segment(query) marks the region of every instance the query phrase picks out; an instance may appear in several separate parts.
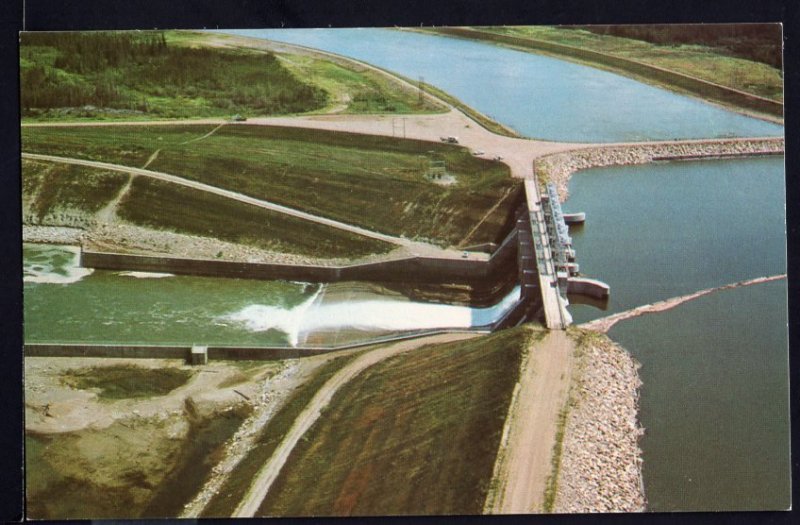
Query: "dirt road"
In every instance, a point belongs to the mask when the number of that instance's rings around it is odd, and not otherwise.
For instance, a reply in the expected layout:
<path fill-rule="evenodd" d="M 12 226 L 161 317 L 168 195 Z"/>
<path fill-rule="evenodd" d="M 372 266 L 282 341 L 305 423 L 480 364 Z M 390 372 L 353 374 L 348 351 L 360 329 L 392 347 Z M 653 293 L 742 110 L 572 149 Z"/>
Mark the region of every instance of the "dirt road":
<path fill-rule="evenodd" d="M 445 334 L 400 342 L 365 353 L 343 368 L 324 384 L 297 418 L 291 428 L 277 448 L 270 459 L 259 471 L 245 497 L 234 512 L 232 517 L 253 517 L 298 441 L 320 416 L 321 412 L 329 403 L 335 393 L 350 380 L 367 368 L 387 358 L 430 344 L 438 344 L 475 337 L 478 334 Z"/>
<path fill-rule="evenodd" d="M 547 480 L 552 470 L 552 460 L 557 430 L 559 414 L 568 401 L 569 390 L 573 360 L 573 342 L 562 329 L 549 332 L 542 341 L 534 343 L 521 370 L 518 390 L 508 414 L 504 435 L 493 478 L 498 487 L 490 494 L 484 507 L 484 514 L 526 514 L 543 512 L 544 496 Z"/>

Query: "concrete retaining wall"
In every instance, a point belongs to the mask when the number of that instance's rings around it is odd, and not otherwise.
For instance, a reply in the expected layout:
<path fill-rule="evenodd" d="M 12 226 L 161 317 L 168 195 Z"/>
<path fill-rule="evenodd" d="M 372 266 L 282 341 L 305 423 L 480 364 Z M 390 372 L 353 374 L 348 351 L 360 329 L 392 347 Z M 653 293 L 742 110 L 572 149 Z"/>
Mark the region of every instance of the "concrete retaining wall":
<path fill-rule="evenodd" d="M 80 263 L 83 267 L 121 271 L 138 271 L 238 278 L 295 280 L 310 282 L 326 282 L 349 281 L 434 283 L 470 284 L 490 280 L 496 277 L 496 273 L 505 267 L 516 257 L 516 232 L 512 231 L 488 261 L 426 257 L 413 257 L 344 266 L 323 266 L 270 263 L 249 263 L 214 260 L 126 254 L 82 250 Z"/>
<path fill-rule="evenodd" d="M 207 346 L 207 355 L 209 360 L 277 360 L 307 357 L 327 353 L 431 336 L 446 333 L 463 333 L 468 332 L 489 333 L 493 326 L 468 329 L 447 329 L 423 330 L 374 338 L 349 344 L 330 346 L 296 347 L 227 347 Z M 142 359 L 180 359 L 189 361 L 193 345 L 177 346 L 93 344 L 29 343 L 24 345 L 24 357 L 82 357 Z"/>

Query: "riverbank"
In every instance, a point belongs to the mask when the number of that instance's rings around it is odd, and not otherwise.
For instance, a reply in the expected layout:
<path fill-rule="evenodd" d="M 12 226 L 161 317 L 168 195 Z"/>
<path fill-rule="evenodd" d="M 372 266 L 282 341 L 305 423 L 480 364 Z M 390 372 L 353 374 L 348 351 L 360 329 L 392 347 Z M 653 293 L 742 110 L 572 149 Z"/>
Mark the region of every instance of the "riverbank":
<path fill-rule="evenodd" d="M 578 45 L 570 45 L 556 41 L 517 35 L 503 34 L 495 28 L 478 29 L 465 27 L 449 27 L 430 29 L 409 29 L 422 32 L 487 42 L 512 49 L 554 57 L 605 70 L 681 94 L 693 96 L 746 115 L 777 123 L 783 123 L 783 102 L 727 86 L 722 78 L 716 78 L 713 74 L 730 69 L 730 77 L 742 77 L 742 65 L 721 67 L 707 57 L 701 65 L 694 65 L 692 71 L 680 71 L 652 63 L 653 57 L 662 54 L 651 50 L 642 53 L 638 59 L 605 51 L 600 48 L 593 49 L 588 46 L 597 46 L 597 42 L 585 39 Z M 707 70 L 712 70 L 712 78 L 701 78 L 693 73 L 698 71 L 707 76 Z M 719 56 L 728 61 L 733 59 Z M 751 65 L 748 61 L 739 61 Z"/>
<path fill-rule="evenodd" d="M 637 421 L 638 411 L 638 391 L 641 385 L 638 373 L 639 364 L 624 349 L 605 337 L 586 331 L 576 333 L 578 339 L 577 372 L 574 376 L 560 453 L 560 466 L 556 477 L 553 513 L 640 512 L 645 510 L 646 502 L 641 474 L 642 456 L 638 441 L 643 432 Z"/>
<path fill-rule="evenodd" d="M 662 160 L 690 160 L 734 156 L 763 155 L 783 154 L 784 150 L 784 138 L 746 138 L 744 139 L 720 139 L 659 142 L 646 142 L 600 146 L 592 146 L 543 156 L 536 159 L 534 169 L 541 181 L 555 183 L 562 201 L 568 198 L 568 186 L 571 175 L 576 171 L 598 167 L 641 164 Z"/>

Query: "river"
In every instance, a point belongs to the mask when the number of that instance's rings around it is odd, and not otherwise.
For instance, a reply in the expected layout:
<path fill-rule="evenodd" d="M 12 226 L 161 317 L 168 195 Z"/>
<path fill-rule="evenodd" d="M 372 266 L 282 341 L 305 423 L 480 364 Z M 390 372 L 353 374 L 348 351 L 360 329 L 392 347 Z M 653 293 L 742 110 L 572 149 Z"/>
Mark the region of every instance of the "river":
<path fill-rule="evenodd" d="M 650 510 L 786 509 L 789 503 L 787 319 L 786 283 L 780 282 L 712 295 L 662 314 L 622 322 L 610 333 L 642 363 L 641 423 L 648 431 L 642 441 L 645 485 Z M 582 271 L 609 283 L 612 291 L 607 313 L 580 304 L 569 307 L 578 322 L 651 302 L 749 278 L 786 272 L 785 206 L 783 157 L 664 163 L 643 166 L 589 170 L 574 175 L 565 211 L 587 211 L 587 225 L 571 230 Z M 585 66 L 472 41 L 384 29 L 248 30 L 233 33 L 313 47 L 355 58 L 416 79 L 420 77 L 524 135 L 549 140 L 591 142 L 783 135 L 783 127 L 737 114 L 707 103 Z"/>
<path fill-rule="evenodd" d="M 636 318 L 619 323 L 608 333 L 641 363 L 640 423 L 647 429 L 641 443 L 644 461 L 643 476 L 650 511 L 787 509 L 790 501 L 787 323 L 787 289 L 785 280 L 712 294 L 663 313 Z M 784 175 L 783 156 L 747 159 L 657 163 L 649 165 L 590 169 L 574 174 L 565 211 L 587 211 L 586 226 L 570 231 L 582 270 L 609 283 L 612 293 L 606 313 L 581 304 L 569 307 L 577 323 L 652 302 L 750 278 L 786 273 L 786 256 Z"/>
<path fill-rule="evenodd" d="M 533 138 L 571 142 L 623 142 L 643 140 L 667 140 L 675 138 L 699 138 L 783 135 L 783 126 L 743 116 L 697 99 L 680 95 L 604 71 L 561 60 L 468 40 L 387 29 L 362 28 L 358 29 L 289 29 L 221 31 L 228 33 L 307 46 L 351 57 L 401 74 L 415 81 L 420 77 L 524 135 Z"/>

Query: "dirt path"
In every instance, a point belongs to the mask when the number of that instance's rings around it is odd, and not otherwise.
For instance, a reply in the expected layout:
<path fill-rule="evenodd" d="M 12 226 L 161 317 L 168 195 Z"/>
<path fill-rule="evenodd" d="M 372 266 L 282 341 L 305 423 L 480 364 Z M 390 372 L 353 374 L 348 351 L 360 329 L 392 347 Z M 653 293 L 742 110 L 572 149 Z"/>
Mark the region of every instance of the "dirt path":
<path fill-rule="evenodd" d="M 284 206 L 206 184 L 166 173 L 110 163 L 63 157 L 22 152 L 22 157 L 27 159 L 45 161 L 84 166 L 132 174 L 136 176 L 144 176 L 210 193 L 269 210 L 362 236 L 375 239 L 402 247 L 406 250 L 405 255 L 412 255 L 457 259 L 488 260 L 488 254 L 475 252 L 463 257 L 462 250 L 442 248 L 426 243 L 388 235 Z"/>
<path fill-rule="evenodd" d="M 109 163 L 46 155 L 27 153 L 22 153 L 23 158 L 91 167 L 144 176 L 203 191 L 280 213 L 342 230 L 359 235 L 403 246 L 410 246 L 416 244 L 412 241 L 375 232 L 337 221 L 314 215 L 235 192 L 165 173 Z"/>
<path fill-rule="evenodd" d="M 567 402 L 573 362 L 573 342 L 563 330 L 550 331 L 541 342 L 532 343 L 527 359 L 522 366 L 517 392 L 508 413 L 504 435 L 494 473 L 495 490 L 489 494 L 483 511 L 488 514 L 526 514 L 543 512 L 544 496 L 547 480 L 552 471 L 552 456 L 556 439 L 559 414 Z"/>
<path fill-rule="evenodd" d="M 787 278 L 787 274 L 781 274 L 767 277 L 761 277 L 730 284 L 718 287 L 706 289 L 690 294 L 676 297 L 653 303 L 644 305 L 622 312 L 588 322 L 581 325 L 579 327 L 591 330 L 606 333 L 618 322 L 635 317 L 647 314 L 665 311 L 676 307 L 684 303 L 715 292 L 779 280 Z"/>
<path fill-rule="evenodd" d="M 213 129 L 207 133 L 199 137 L 192 139 L 179 143 L 181 145 L 192 143 L 203 140 L 208 137 L 212 135 L 221 128 L 227 124 L 223 122 Z M 145 167 L 150 164 L 151 161 L 154 160 L 154 157 L 144 166 Z M 153 155 L 157 155 L 159 150 Z"/>
<path fill-rule="evenodd" d="M 324 384 L 297 418 L 289 431 L 274 452 L 271 458 L 261 469 L 253 481 L 245 497 L 234 512 L 232 517 L 253 517 L 276 479 L 294 447 L 306 432 L 317 420 L 336 392 L 350 380 L 367 368 L 383 360 L 428 344 L 438 344 L 476 337 L 478 334 L 442 334 L 398 343 L 365 353 L 343 368 Z"/>

